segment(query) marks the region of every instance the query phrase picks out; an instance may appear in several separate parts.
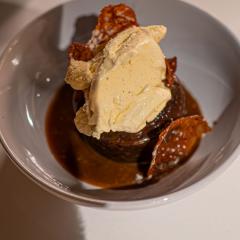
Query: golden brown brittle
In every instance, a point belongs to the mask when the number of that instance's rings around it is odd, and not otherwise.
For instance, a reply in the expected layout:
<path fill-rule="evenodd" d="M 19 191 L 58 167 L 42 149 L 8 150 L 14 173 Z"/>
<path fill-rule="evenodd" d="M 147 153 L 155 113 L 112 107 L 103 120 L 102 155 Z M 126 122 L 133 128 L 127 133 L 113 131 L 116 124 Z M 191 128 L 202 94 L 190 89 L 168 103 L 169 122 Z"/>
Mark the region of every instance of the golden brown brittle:
<path fill-rule="evenodd" d="M 68 50 L 68 54 L 69 58 L 73 58 L 74 60 L 83 61 L 88 61 L 93 58 L 93 53 L 89 47 L 85 44 L 77 43 L 72 43 L 69 48 Z"/>
<path fill-rule="evenodd" d="M 135 13 L 130 7 L 124 4 L 119 4 L 117 5 L 110 5 L 103 8 L 98 18 L 98 22 L 90 40 L 88 43 L 91 49 L 94 49 L 100 45 L 104 44 L 107 42 L 118 33 L 132 26 L 138 26 L 137 21 Z"/>
<path fill-rule="evenodd" d="M 97 51 L 103 47 L 108 41 L 118 33 L 132 26 L 138 26 L 136 16 L 133 10 L 128 6 L 124 4 L 119 4 L 117 5 L 110 5 L 102 9 L 100 14 L 98 18 L 98 22 L 94 30 L 93 30 L 91 39 L 86 44 L 80 43 L 72 43 L 68 51 L 69 58 L 74 58 L 72 59 L 78 60 L 87 61 L 94 57 Z"/>
<path fill-rule="evenodd" d="M 202 117 L 198 115 L 193 115 L 195 116 L 190 116 L 181 118 L 174 121 L 164 130 L 160 133 L 158 141 L 154 149 L 152 161 L 150 167 L 148 171 L 148 178 L 159 177 L 163 173 L 172 169 L 185 160 L 191 155 L 196 148 L 203 134 L 210 131 L 210 129 L 206 121 L 204 121 Z"/>
<path fill-rule="evenodd" d="M 176 57 L 172 57 L 174 58 L 166 59 L 165 63 L 166 61 L 166 85 L 171 88 L 176 79 L 176 75 L 175 74 L 177 67 L 177 59 Z"/>

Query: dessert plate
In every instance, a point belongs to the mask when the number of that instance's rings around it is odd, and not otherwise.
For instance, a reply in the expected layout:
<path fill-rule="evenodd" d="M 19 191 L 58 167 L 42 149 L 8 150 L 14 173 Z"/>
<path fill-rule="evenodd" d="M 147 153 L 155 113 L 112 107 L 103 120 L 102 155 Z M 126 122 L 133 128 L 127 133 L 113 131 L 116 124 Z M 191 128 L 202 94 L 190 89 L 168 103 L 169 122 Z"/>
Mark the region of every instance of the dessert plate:
<path fill-rule="evenodd" d="M 48 106 L 57 89 L 62 85 L 67 66 L 66 49 L 71 41 L 83 41 L 87 40 L 96 21 L 95 14 L 105 5 L 115 1 L 93 1 L 81 0 L 67 3 L 48 12 L 30 24 L 12 40 L 2 56 L 0 64 L 0 135 L 4 147 L 13 161 L 24 173 L 47 190 L 65 199 L 84 205 L 117 209 L 148 207 L 169 202 L 180 198 L 202 186 L 224 169 L 235 157 L 238 152 L 240 123 L 240 101 L 238 95 L 240 88 L 239 83 L 240 71 L 236 63 L 240 57 L 239 43 L 231 33 L 220 23 L 202 11 L 192 6 L 182 2 L 173 0 L 167 1 L 122 1 L 135 9 L 140 25 L 161 24 L 168 26 L 168 36 L 161 45 L 168 58 L 177 55 L 179 64 L 177 74 L 191 92 L 197 99 L 207 120 L 213 124 L 213 131 L 204 139 L 196 152 L 188 162 L 168 176 L 157 183 L 139 189 L 123 190 L 114 190 L 98 189 L 81 182 L 73 177 L 59 165 L 52 155 L 47 145 L 45 133 L 45 117 Z"/>

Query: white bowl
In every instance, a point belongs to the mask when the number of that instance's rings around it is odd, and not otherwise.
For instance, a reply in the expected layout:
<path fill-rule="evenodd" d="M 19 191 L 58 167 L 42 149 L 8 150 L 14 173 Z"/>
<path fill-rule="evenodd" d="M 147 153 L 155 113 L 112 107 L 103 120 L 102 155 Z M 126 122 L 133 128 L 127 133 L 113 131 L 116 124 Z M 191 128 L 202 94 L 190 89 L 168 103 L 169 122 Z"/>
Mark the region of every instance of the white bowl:
<path fill-rule="evenodd" d="M 157 183 L 139 189 L 125 190 L 111 190 L 92 188 L 88 188 L 62 168 L 52 155 L 47 144 L 45 133 L 45 117 L 48 106 L 57 88 L 62 85 L 66 69 L 67 59 L 65 50 L 73 39 L 83 41 L 88 38 L 96 19 L 92 14 L 98 12 L 109 1 L 94 1 L 83 0 L 67 3 L 48 12 L 30 24 L 14 38 L 5 51 L 1 59 L 0 66 L 0 135 L 4 147 L 13 161 L 22 171 L 37 183 L 51 192 L 65 199 L 84 205 L 117 209 L 128 209 L 153 206 L 169 202 L 180 198 L 202 186 L 224 169 L 235 157 L 239 150 L 238 146 L 240 141 L 240 99 L 238 95 L 240 91 L 240 70 L 239 66 L 240 54 L 239 43 L 229 31 L 220 23 L 202 11 L 192 6 L 182 2 L 173 0 L 146 1 L 142 0 L 130 1 L 124 1 L 135 9 L 141 25 L 162 24 L 168 26 L 168 34 L 162 45 L 165 53 L 168 57 L 177 56 L 179 61 L 177 74 L 187 87 L 198 100 L 206 118 L 211 123 L 217 120 L 212 132 L 204 139 L 196 152 L 187 163 Z M 74 35 L 75 23 L 78 18 L 78 32 Z"/>

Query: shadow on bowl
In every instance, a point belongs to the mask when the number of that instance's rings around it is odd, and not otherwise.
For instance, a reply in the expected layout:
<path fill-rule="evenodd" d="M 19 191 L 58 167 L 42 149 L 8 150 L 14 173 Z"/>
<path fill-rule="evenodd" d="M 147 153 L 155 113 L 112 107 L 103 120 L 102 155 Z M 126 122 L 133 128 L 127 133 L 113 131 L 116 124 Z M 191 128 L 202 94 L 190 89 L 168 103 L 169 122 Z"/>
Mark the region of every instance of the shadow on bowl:
<path fill-rule="evenodd" d="M 81 240 L 85 239 L 83 225 L 82 227 L 79 211 L 76 211 L 76 206 L 73 205 L 55 197 L 44 191 L 32 182 L 31 182 L 14 167 L 7 156 L 1 156 L 0 177 L 1 200 L 0 209 L 1 214 L 0 223 L 1 228 L 0 235 L 0 239 L 21 239 L 30 240 L 34 239 L 38 240 L 47 239 L 58 240 L 73 239 L 77 239 Z M 64 231 L 59 231 L 59 229 L 64 229 Z"/>

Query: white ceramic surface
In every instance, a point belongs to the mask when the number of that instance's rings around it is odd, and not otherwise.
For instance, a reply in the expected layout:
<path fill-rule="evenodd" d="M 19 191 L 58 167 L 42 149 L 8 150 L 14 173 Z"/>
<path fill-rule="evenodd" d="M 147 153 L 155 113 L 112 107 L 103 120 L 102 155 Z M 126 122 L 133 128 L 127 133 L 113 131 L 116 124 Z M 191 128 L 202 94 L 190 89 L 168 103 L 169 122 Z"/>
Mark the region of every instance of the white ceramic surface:
<path fill-rule="evenodd" d="M 117 208 L 129 208 L 141 206 L 151 206 L 169 201 L 183 196 L 197 187 L 186 188 L 213 172 L 228 160 L 232 152 L 238 144 L 239 140 L 237 135 L 239 114 L 238 110 L 239 103 L 238 99 L 234 97 L 239 88 L 239 71 L 236 62 L 239 57 L 239 45 L 224 27 L 204 13 L 183 3 L 174 1 L 164 1 L 164 8 L 156 8 L 162 1 L 154 1 L 146 5 L 143 1 L 131 2 L 135 7 L 141 23 L 146 24 L 160 22 L 169 26 L 169 34 L 164 44 L 165 53 L 169 56 L 177 55 L 179 59 L 179 67 L 178 74 L 192 91 L 201 104 L 204 114 L 210 122 L 221 117 L 212 134 L 205 139 L 201 147 L 190 161 L 173 174 L 157 184 L 148 187 L 144 190 L 124 191 L 90 190 L 84 189 L 82 185 L 60 167 L 51 155 L 46 144 L 44 133 L 44 118 L 47 105 L 55 89 L 61 84 L 66 62 L 62 51 L 57 48 L 63 49 L 69 42 L 74 30 L 74 22 L 79 15 L 95 12 L 101 7 L 101 3 L 79 1 L 54 10 L 39 19 L 18 35 L 6 51 L 1 64 L 1 94 L 0 99 L 2 111 L 0 115 L 0 126 L 5 146 L 21 168 L 39 183 L 62 197 L 84 204 Z M 172 15 L 167 14 L 171 11 Z"/>
<path fill-rule="evenodd" d="M 42 239 L 62 240 L 69 239 L 77 240 L 82 239 L 93 240 L 100 239 L 136 239 L 141 240 L 162 238 L 171 240 L 182 239 L 186 240 L 191 239 L 200 240 L 204 239 L 235 240 L 239 238 L 239 225 L 240 211 L 238 211 L 240 198 L 239 172 L 240 164 L 239 158 L 220 176 L 198 192 L 180 201 L 167 205 L 140 211 L 121 211 L 113 212 L 76 206 L 54 198 L 48 193 L 44 191 L 18 171 L 12 164 L 0 146 L 0 174 L 1 178 L 0 185 L 0 239 L 14 240 L 19 239 L 23 240 Z M 5 0 L 9 3 L 3 5 L 0 0 L 0 51 L 5 47 L 8 40 L 27 23 L 40 14 L 55 5 L 66 0 L 45 0 L 41 1 L 35 0 Z M 223 0 L 220 5 L 218 0 L 187 0 L 191 3 L 200 7 L 225 23 L 240 39 L 239 14 L 240 2 L 236 0 Z M 18 2 L 19 6 L 9 2 Z M 56 218 L 49 217 L 56 215 Z"/>

